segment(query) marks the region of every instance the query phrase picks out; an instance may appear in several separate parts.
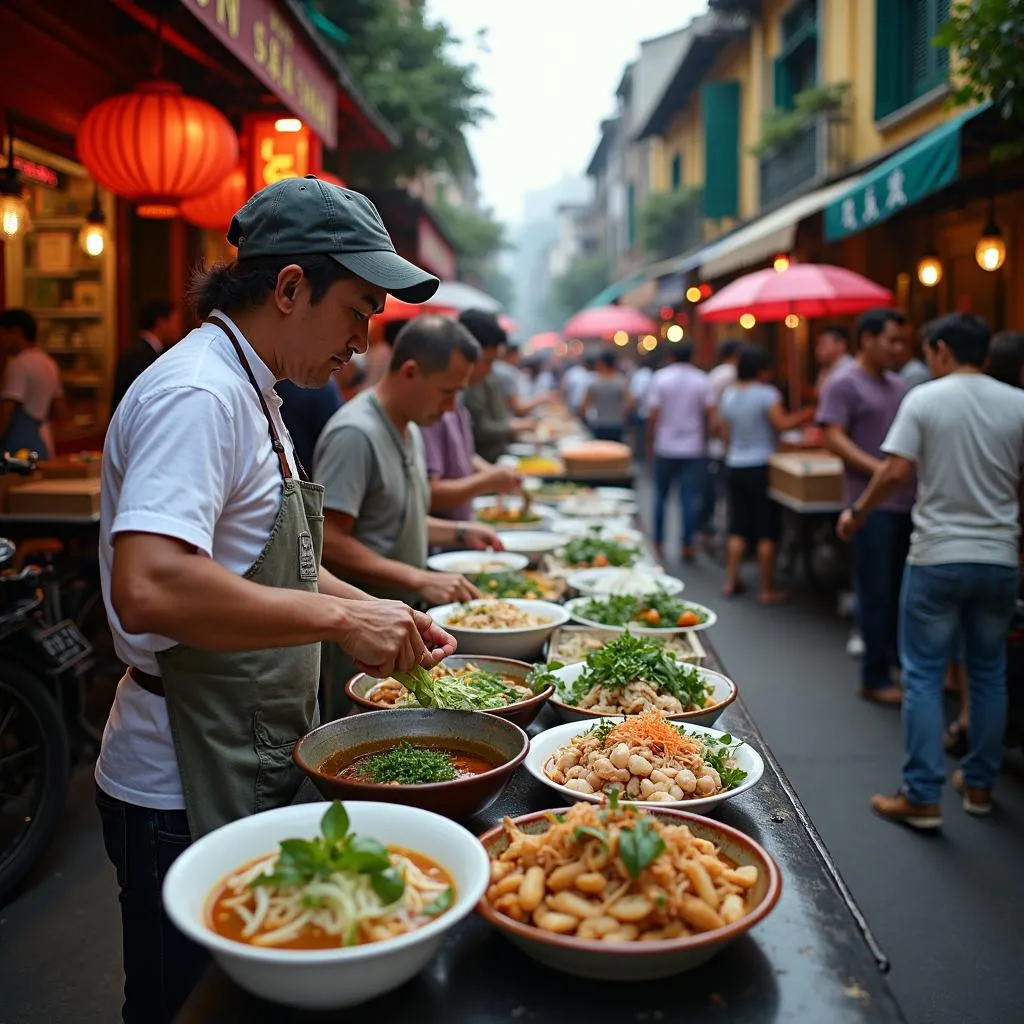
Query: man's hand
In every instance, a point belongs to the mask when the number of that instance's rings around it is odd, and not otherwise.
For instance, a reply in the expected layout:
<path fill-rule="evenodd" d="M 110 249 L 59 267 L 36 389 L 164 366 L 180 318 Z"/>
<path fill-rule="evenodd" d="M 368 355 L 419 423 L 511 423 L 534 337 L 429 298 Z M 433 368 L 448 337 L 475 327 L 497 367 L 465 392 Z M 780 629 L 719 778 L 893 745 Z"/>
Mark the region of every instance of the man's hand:
<path fill-rule="evenodd" d="M 487 473 L 487 481 L 488 489 L 500 494 L 518 493 L 522 490 L 523 478 L 516 470 L 503 467 L 495 467 Z"/>
<path fill-rule="evenodd" d="M 346 613 L 346 626 L 335 639 L 344 651 L 349 654 L 361 669 L 376 677 L 383 678 L 390 676 L 395 671 L 408 671 L 418 664 L 427 662 L 435 655 L 427 648 L 426 637 L 430 620 L 399 601 L 383 600 L 350 601 Z M 444 645 L 431 632 L 430 643 L 435 649 Z"/>
<path fill-rule="evenodd" d="M 841 514 L 837 523 L 836 531 L 838 536 L 844 541 L 851 542 L 860 525 L 857 521 L 855 514 L 851 509 L 846 509 Z"/>
<path fill-rule="evenodd" d="M 464 540 L 466 547 L 473 550 L 488 550 L 503 551 L 504 547 L 496 532 L 485 526 L 473 523 L 462 524 Z"/>
<path fill-rule="evenodd" d="M 449 573 L 426 571 L 422 574 L 421 582 L 417 586 L 417 591 L 429 605 L 433 606 L 466 601 L 481 597 L 481 592 L 463 576 L 456 573 Z"/>
<path fill-rule="evenodd" d="M 414 611 L 413 613 L 423 641 L 427 651 L 421 662 L 428 669 L 455 653 L 457 646 L 456 640 L 425 613 Z"/>

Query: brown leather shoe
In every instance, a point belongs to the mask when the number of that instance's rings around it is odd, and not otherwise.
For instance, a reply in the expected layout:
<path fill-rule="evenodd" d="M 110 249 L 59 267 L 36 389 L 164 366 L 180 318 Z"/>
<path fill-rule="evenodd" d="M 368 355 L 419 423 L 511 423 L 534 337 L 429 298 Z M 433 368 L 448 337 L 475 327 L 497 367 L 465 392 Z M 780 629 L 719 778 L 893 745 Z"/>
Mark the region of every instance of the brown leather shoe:
<path fill-rule="evenodd" d="M 857 695 L 863 700 L 891 707 L 897 707 L 901 705 L 903 693 L 900 687 L 896 686 L 878 688 L 860 688 Z"/>
<path fill-rule="evenodd" d="M 892 822 L 901 823 L 918 830 L 929 831 L 940 829 L 943 823 L 940 807 L 936 804 L 920 805 L 911 803 L 904 794 L 900 793 L 892 796 L 876 795 L 871 798 L 871 806 L 875 813 Z"/>
<path fill-rule="evenodd" d="M 991 791 L 987 789 L 974 787 L 967 787 L 964 780 L 962 769 L 957 769 L 952 776 L 953 787 L 962 795 L 962 806 L 965 812 L 977 816 L 986 816 L 991 814 L 993 807 Z"/>

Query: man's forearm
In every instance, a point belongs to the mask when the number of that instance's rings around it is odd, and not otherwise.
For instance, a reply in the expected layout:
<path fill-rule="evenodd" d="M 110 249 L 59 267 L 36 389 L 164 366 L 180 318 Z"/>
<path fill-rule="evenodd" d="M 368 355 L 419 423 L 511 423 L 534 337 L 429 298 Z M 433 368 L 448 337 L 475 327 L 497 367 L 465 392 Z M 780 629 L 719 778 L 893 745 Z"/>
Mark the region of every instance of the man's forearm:
<path fill-rule="evenodd" d="M 464 523 L 441 519 L 428 515 L 427 522 L 428 539 L 431 544 L 447 546 L 455 544 L 458 539 L 457 535 L 464 525 Z"/>
<path fill-rule="evenodd" d="M 358 588 L 338 578 L 321 564 L 318 579 L 318 588 L 320 593 L 348 600 L 374 600 L 373 596 Z"/>
<path fill-rule="evenodd" d="M 343 571 L 346 577 L 362 583 L 395 587 L 414 590 L 418 588 L 421 570 L 398 561 L 380 556 L 354 537 L 335 528 L 328 522 L 325 526 L 323 553 L 323 562 L 337 570 Z"/>
<path fill-rule="evenodd" d="M 882 466 L 882 461 L 870 455 L 853 442 L 844 431 L 826 428 L 824 441 L 826 446 L 830 451 L 841 459 L 848 468 L 868 476 L 872 475 Z"/>
<path fill-rule="evenodd" d="M 469 476 L 455 479 L 432 478 L 430 482 L 431 499 L 430 511 L 434 513 L 451 510 L 487 491 L 489 472 L 479 471 Z"/>
<path fill-rule="evenodd" d="M 874 473 L 866 489 L 854 504 L 852 509 L 857 520 L 862 521 L 876 507 L 884 501 L 905 482 L 905 477 L 898 465 L 893 459 L 887 458 L 880 463 L 879 467 Z"/>

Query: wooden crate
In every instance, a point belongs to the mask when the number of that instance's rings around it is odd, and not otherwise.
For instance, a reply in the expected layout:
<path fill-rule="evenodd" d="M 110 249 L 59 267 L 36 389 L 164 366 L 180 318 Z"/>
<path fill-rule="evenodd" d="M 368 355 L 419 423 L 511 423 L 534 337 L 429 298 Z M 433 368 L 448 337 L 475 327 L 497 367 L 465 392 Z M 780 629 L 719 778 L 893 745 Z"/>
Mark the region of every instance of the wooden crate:
<path fill-rule="evenodd" d="M 842 486 L 842 461 L 827 451 L 812 450 L 799 453 L 778 453 L 770 457 L 769 470 L 769 487 L 800 504 L 841 504 L 843 499 Z"/>
<path fill-rule="evenodd" d="M 31 481 L 10 491 L 8 495 L 8 510 L 11 515 L 48 517 L 53 516 L 92 517 L 100 512 L 100 479 L 63 479 Z"/>

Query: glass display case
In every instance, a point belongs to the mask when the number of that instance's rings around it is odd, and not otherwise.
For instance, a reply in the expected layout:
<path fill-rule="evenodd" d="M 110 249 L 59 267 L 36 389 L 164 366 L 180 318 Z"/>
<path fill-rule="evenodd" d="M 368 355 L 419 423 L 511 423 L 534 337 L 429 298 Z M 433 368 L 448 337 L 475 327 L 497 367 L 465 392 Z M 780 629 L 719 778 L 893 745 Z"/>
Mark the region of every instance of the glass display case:
<path fill-rule="evenodd" d="M 89 255 L 78 240 L 94 201 L 94 185 L 84 168 L 74 162 L 29 145 L 14 144 L 31 215 L 31 228 L 23 238 L 7 243 L 4 262 L 6 307 L 25 307 L 38 321 L 39 343 L 59 364 L 69 410 L 68 420 L 53 425 L 58 446 L 73 445 L 75 440 L 101 437 L 106 428 L 116 353 L 114 199 L 102 190 L 98 192 L 99 205 L 106 217 L 107 238 L 101 254 Z"/>

